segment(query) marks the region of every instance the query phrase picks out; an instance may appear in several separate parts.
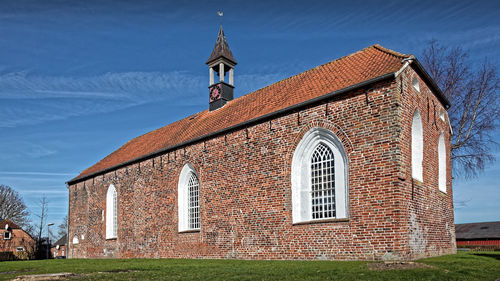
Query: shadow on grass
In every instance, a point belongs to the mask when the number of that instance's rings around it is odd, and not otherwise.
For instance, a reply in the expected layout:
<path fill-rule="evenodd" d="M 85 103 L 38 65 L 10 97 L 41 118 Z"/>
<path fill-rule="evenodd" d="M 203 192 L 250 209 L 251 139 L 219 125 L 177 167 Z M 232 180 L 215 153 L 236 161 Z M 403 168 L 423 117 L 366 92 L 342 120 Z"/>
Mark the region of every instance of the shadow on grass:
<path fill-rule="evenodd" d="M 472 255 L 478 256 L 492 258 L 498 260 L 500 260 L 500 253 L 498 254 L 481 253 L 475 253 Z"/>

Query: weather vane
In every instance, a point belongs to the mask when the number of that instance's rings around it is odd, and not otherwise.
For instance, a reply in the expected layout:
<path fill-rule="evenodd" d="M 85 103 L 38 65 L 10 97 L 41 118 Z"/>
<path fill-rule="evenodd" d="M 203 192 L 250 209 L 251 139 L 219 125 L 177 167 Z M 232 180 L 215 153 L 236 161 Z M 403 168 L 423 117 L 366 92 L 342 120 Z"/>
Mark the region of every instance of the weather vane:
<path fill-rule="evenodd" d="M 220 19 L 220 25 L 222 26 L 223 17 L 223 13 L 220 9 L 217 13 L 219 15 Z"/>

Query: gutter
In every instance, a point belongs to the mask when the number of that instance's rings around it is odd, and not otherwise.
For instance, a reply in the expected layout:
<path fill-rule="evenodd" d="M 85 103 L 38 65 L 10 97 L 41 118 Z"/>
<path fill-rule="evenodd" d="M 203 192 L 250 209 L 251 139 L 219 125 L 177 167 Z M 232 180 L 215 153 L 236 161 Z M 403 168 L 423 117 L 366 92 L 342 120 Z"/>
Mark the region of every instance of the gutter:
<path fill-rule="evenodd" d="M 402 60 L 402 63 L 404 63 L 403 67 L 395 73 L 395 77 L 397 77 L 412 63 L 415 58 L 415 56 L 411 55 L 411 56 Z"/>
<path fill-rule="evenodd" d="M 294 105 L 260 116 L 215 132 L 211 133 L 159 150 L 133 159 L 84 176 L 75 178 L 66 182 L 67 185 L 71 185 L 106 173 L 139 162 L 156 157 L 170 151 L 208 139 L 244 127 L 270 119 L 288 112 L 300 109 L 300 108 L 308 106 L 348 92 L 362 88 L 375 83 L 390 79 L 394 79 L 396 76 L 396 72 L 391 72 L 347 87 Z"/>
<path fill-rule="evenodd" d="M 431 77 L 425 69 L 416 58 L 415 56 L 411 55 L 411 56 L 402 60 L 403 66 L 400 70 L 395 73 L 395 77 L 399 76 L 410 64 L 414 63 L 416 67 L 416 69 L 423 77 L 426 82 L 429 83 L 430 87 L 431 88 L 433 92 L 435 92 L 438 98 L 442 103 L 446 110 L 448 110 L 451 106 L 449 101 L 445 96 L 439 87 Z"/>

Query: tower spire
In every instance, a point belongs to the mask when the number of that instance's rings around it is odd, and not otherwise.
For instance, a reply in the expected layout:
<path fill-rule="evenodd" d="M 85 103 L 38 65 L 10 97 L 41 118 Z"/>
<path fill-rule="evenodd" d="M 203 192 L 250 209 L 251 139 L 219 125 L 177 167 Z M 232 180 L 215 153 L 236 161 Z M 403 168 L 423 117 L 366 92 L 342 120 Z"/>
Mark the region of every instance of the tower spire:
<path fill-rule="evenodd" d="M 227 42 L 223 29 L 222 25 L 221 23 L 219 30 L 217 39 L 211 54 L 209 58 L 206 63 L 206 64 L 210 64 L 214 61 L 220 58 L 224 58 L 228 60 L 233 64 L 236 65 L 237 63 L 234 58 L 232 53 Z"/>
<path fill-rule="evenodd" d="M 229 101 L 233 99 L 234 79 L 234 68 L 237 63 L 233 56 L 226 39 L 222 26 L 222 18 L 223 14 L 220 10 L 218 14 L 221 18 L 221 23 L 215 45 L 209 58 L 206 63 L 209 68 L 209 104 L 210 111 L 214 110 L 223 106 Z M 228 83 L 225 82 L 226 73 L 229 73 Z M 220 80 L 215 82 L 215 72 Z"/>

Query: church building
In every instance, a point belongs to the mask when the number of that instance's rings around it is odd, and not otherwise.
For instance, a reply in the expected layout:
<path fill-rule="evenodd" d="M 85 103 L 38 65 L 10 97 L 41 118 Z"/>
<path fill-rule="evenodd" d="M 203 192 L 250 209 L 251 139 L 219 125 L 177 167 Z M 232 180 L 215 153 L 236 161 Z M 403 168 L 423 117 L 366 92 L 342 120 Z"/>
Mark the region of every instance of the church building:
<path fill-rule="evenodd" d="M 209 102 L 206 110 L 133 139 L 68 182 L 69 194 L 69 258 L 200 258 L 371 260 L 407 260 L 456 252 L 453 206 L 450 148 L 451 128 L 447 113 L 449 102 L 415 57 L 374 45 L 234 99 L 236 63 L 221 26 L 213 51 L 207 61 L 209 86 L 207 92 Z"/>

